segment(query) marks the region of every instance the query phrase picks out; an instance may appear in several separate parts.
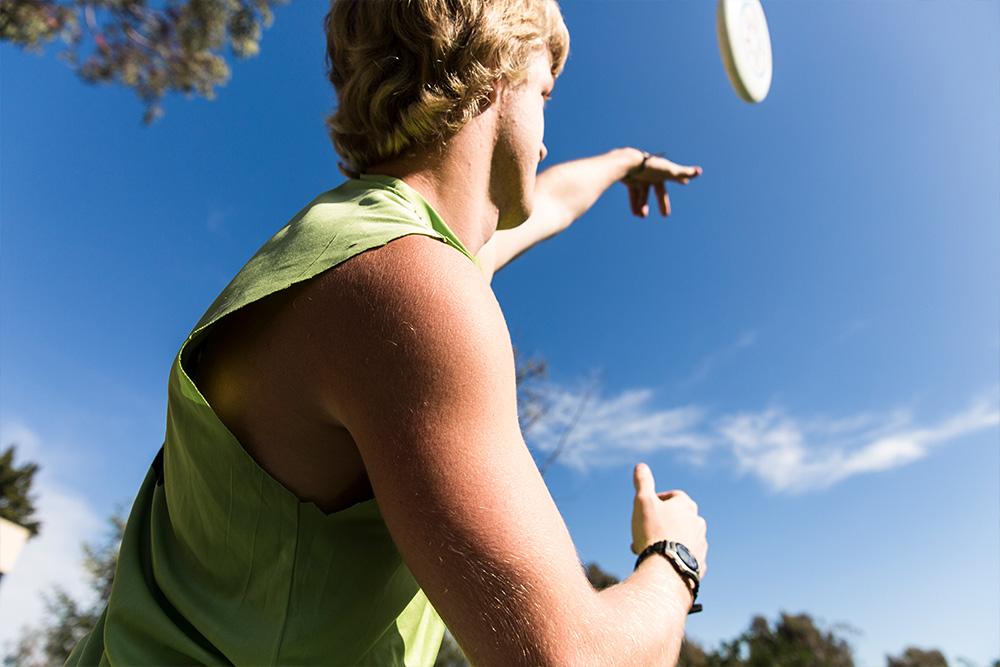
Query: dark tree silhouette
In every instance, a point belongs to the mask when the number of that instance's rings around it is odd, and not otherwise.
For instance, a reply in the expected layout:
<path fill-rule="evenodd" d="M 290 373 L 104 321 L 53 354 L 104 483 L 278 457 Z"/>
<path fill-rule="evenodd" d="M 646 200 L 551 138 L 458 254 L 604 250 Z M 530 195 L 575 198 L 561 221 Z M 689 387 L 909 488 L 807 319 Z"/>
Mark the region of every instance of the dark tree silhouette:
<path fill-rule="evenodd" d="M 119 511 L 108 519 L 109 529 L 103 540 L 83 546 L 83 563 L 92 595 L 90 600 L 78 600 L 60 587 L 54 587 L 48 594 L 43 594 L 47 615 L 38 628 L 26 628 L 15 647 L 13 653 L 4 657 L 3 664 L 7 667 L 44 667 L 50 665 L 63 664 L 76 644 L 97 622 L 109 596 L 117 563 L 118 553 L 125 524 L 125 518 Z"/>
<path fill-rule="evenodd" d="M 36 510 L 31 490 L 34 477 L 40 467 L 35 463 L 25 463 L 19 466 L 14 465 L 16 445 L 12 444 L 0 453 L 0 517 L 8 520 L 27 528 L 31 537 L 38 536 L 42 524 L 34 517 Z"/>
<path fill-rule="evenodd" d="M 148 0 L 0 0 L 0 40 L 9 41 L 29 51 L 41 52 L 46 44 L 59 38 L 66 46 L 59 56 L 87 83 L 115 82 L 134 89 L 146 106 L 143 119 L 147 125 L 163 113 L 160 103 L 165 93 L 175 91 L 190 95 L 197 93 L 208 99 L 213 99 L 215 87 L 227 83 L 231 71 L 223 55 L 226 45 L 240 59 L 258 54 L 262 29 L 270 26 L 273 20 L 273 7 L 289 0 L 168 0 L 155 9 Z"/>
<path fill-rule="evenodd" d="M 887 667 L 948 667 L 948 664 L 943 655 L 939 650 L 925 650 L 914 647 L 907 647 L 899 657 L 887 656 Z"/>
<path fill-rule="evenodd" d="M 681 650 L 678 657 L 677 667 L 714 667 L 719 664 L 716 660 L 715 654 L 708 653 L 697 643 L 686 638 L 682 642 Z"/>
<path fill-rule="evenodd" d="M 515 359 L 515 375 L 517 391 L 517 406 L 519 422 L 522 432 L 527 433 L 547 414 L 550 406 L 545 394 L 539 387 L 539 382 L 547 377 L 548 371 L 547 365 L 544 359 L 525 357 L 515 345 L 514 349 Z"/>
<path fill-rule="evenodd" d="M 733 640 L 722 644 L 709 664 L 725 667 L 745 666 L 750 667 L 771 667 L 778 664 L 784 667 L 854 667 L 853 650 L 848 642 L 831 631 L 820 630 L 808 614 L 791 615 L 783 613 L 773 629 L 763 616 L 754 617 L 748 630 Z"/>
<path fill-rule="evenodd" d="M 596 563 L 592 562 L 584 566 L 585 573 L 588 580 L 595 590 L 601 591 L 620 582 L 619 578 L 603 570 Z"/>

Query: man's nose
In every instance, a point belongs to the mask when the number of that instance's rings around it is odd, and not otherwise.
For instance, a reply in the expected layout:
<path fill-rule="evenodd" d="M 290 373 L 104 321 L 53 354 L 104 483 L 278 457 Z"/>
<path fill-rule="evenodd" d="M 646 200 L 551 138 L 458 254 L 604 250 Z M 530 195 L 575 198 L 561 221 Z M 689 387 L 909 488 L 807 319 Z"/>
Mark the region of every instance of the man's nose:
<path fill-rule="evenodd" d="M 540 154 L 540 160 L 538 161 L 543 161 L 547 155 L 548 151 L 544 143 L 541 145 Z"/>

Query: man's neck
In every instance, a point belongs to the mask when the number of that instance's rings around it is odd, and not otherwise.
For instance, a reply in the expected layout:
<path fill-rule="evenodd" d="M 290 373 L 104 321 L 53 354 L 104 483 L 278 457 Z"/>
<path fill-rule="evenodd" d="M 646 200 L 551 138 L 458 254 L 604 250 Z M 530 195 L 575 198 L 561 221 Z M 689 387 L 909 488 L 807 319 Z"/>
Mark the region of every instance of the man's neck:
<path fill-rule="evenodd" d="M 496 231 L 499 217 L 498 207 L 490 196 L 490 161 L 483 158 L 493 154 L 494 146 L 487 145 L 489 133 L 475 132 L 468 126 L 451 138 L 446 147 L 434 151 L 432 155 L 405 156 L 372 166 L 366 173 L 389 175 L 401 179 L 423 196 L 461 241 L 470 254 L 475 256 Z"/>

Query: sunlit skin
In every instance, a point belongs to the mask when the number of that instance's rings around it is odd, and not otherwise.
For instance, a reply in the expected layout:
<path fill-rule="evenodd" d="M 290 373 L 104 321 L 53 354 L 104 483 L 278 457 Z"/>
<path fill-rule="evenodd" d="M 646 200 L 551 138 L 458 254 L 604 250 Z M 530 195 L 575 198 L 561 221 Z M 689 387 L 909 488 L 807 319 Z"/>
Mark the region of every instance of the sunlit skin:
<path fill-rule="evenodd" d="M 667 181 L 685 185 L 703 173 L 702 167 L 681 165 L 659 156 L 648 158 L 644 169 L 625 180 L 628 173 L 643 162 L 641 150 L 622 147 L 594 157 L 564 162 L 536 174 L 538 165 L 548 155 L 544 142 L 544 109 L 555 88 L 548 51 L 540 49 L 531 63 L 525 80 L 513 87 L 499 80 L 490 106 L 441 147 L 427 154 L 405 156 L 373 166 L 366 171 L 401 177 L 426 198 L 472 253 L 478 256 L 488 277 L 527 249 L 561 231 L 583 215 L 607 189 L 619 181 L 625 182 L 631 213 L 640 218 L 648 217 L 650 193 L 664 218 L 671 213 Z M 490 164 L 484 164 L 480 157 L 487 150 L 494 156 Z"/>
<path fill-rule="evenodd" d="M 605 191 L 619 181 L 626 183 L 632 214 L 642 218 L 649 216 L 648 196 L 652 190 L 663 217 L 671 214 L 666 181 L 686 184 L 702 173 L 701 167 L 679 165 L 661 156 L 648 159 L 642 172 L 625 177 L 642 163 L 642 152 L 634 148 L 617 148 L 596 156 L 561 163 L 537 173 L 538 164 L 546 158 L 544 108 L 555 87 L 548 51 L 538 49 L 523 81 L 514 86 L 497 80 L 489 106 L 443 145 L 429 154 L 412 153 L 369 168 L 366 172 L 399 177 L 425 197 L 472 254 L 477 256 L 486 280 L 525 250 L 567 228 L 590 208 Z M 284 358 L 266 323 L 281 315 L 305 288 L 295 287 L 256 303 L 222 322 L 206 343 L 202 382 L 213 406 L 259 462 L 288 487 L 330 512 L 372 496 L 364 468 L 350 435 L 341 428 L 328 429 L 300 416 L 286 422 L 285 416 L 302 413 L 300 378 L 288 378 L 283 374 L 265 384 L 269 389 L 257 395 L 258 379 L 295 363 Z M 280 456 L 266 445 L 272 434 L 286 443 Z M 299 344 L 288 345 L 288 354 L 299 357 Z"/>
<path fill-rule="evenodd" d="M 524 442 L 517 417 L 515 369 L 509 331 L 489 282 L 494 272 L 533 245 L 565 229 L 587 211 L 609 187 L 626 178 L 632 213 L 646 218 L 651 190 L 664 217 L 670 213 L 665 181 L 688 183 L 702 172 L 661 158 L 648 159 L 643 172 L 625 177 L 642 162 L 641 150 L 620 147 L 598 156 L 562 163 L 537 174 L 538 163 L 544 159 L 544 105 L 554 86 L 548 55 L 542 50 L 519 85 L 498 82 L 490 105 L 442 146 L 370 167 L 366 172 L 396 176 L 420 192 L 479 261 L 482 269 L 434 238 L 414 233 L 360 254 L 319 275 L 251 304 L 219 322 L 208 336 L 192 376 L 220 418 L 261 467 L 303 501 L 312 501 L 324 512 L 336 512 L 373 497 L 407 566 L 474 664 L 671 664 L 678 654 L 692 593 L 664 558 L 649 558 L 623 583 L 598 593 L 586 581 L 567 528 Z M 656 540 L 669 539 L 684 543 L 706 569 L 706 525 L 693 501 L 681 490 L 657 492 L 650 469 L 636 466 L 631 548 L 635 553 Z"/>
<path fill-rule="evenodd" d="M 502 267 L 534 245 L 562 231 L 583 215 L 607 189 L 642 162 L 641 150 L 622 147 L 597 156 L 557 164 L 536 175 L 537 166 L 548 154 L 544 142 L 544 108 L 554 89 L 548 52 L 539 50 L 524 81 L 512 87 L 499 80 L 490 106 L 432 156 L 416 154 L 374 166 L 366 171 L 400 177 L 422 194 L 473 254 L 477 255 L 487 282 Z M 332 433 L 308 420 L 287 418 L 304 410 L 296 397 L 298 379 L 279 372 L 286 365 L 276 353 L 262 354 L 262 347 L 270 344 L 260 323 L 276 319 L 304 288 L 296 287 L 249 306 L 219 324 L 204 345 L 203 388 L 215 409 L 259 462 L 287 486 L 330 512 L 372 496 L 362 461 L 347 430 L 335 427 Z M 665 182 L 671 180 L 685 184 L 702 172 L 700 167 L 684 167 L 659 156 L 647 160 L 645 170 L 627 181 L 632 213 L 643 218 L 648 214 L 647 194 L 653 190 L 663 216 L 670 214 Z M 299 451 L 290 456 L 286 446 L 280 454 L 259 443 L 296 434 Z M 264 391 L 258 378 L 276 374 Z M 482 161 L 483 154 L 499 154 L 504 158 Z M 502 223 L 511 225 L 511 229 L 496 229 Z"/>

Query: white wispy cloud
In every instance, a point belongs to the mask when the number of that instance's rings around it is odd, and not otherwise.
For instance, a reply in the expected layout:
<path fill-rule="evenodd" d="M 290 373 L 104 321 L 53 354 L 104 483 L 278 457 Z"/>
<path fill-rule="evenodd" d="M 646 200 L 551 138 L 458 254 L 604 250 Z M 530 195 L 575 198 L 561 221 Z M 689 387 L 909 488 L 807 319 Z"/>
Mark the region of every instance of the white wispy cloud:
<path fill-rule="evenodd" d="M 732 358 L 743 349 L 752 346 L 757 342 L 758 334 L 754 329 L 741 333 L 738 339 L 720 349 L 710 353 L 703 357 L 688 376 L 678 383 L 683 388 L 688 388 L 707 379 L 717 368 Z"/>
<path fill-rule="evenodd" d="M 552 406 L 545 418 L 526 434 L 528 442 L 547 457 L 558 451 L 559 462 L 577 470 L 636 461 L 653 453 L 672 449 L 682 462 L 703 465 L 709 452 L 729 451 L 739 473 L 753 475 L 773 492 L 793 494 L 824 489 L 854 475 L 884 471 L 911 463 L 928 455 L 932 449 L 978 431 L 1000 425 L 1000 387 L 987 391 L 964 409 L 930 423 L 917 423 L 910 409 L 899 408 L 883 413 L 864 413 L 833 418 L 827 416 L 797 417 L 778 407 L 710 417 L 706 408 L 692 404 L 669 409 L 655 406 L 652 389 L 635 389 L 610 397 L 603 397 L 591 388 L 572 390 L 549 384 L 544 391 Z"/>
<path fill-rule="evenodd" d="M 927 456 L 934 447 L 946 444 L 963 436 L 1000 424 L 1000 410 L 995 397 L 984 394 L 963 410 L 929 425 L 915 425 L 911 413 L 898 410 L 879 417 L 868 414 L 840 420 L 799 420 L 774 407 L 758 413 L 742 413 L 722 418 L 718 430 L 728 443 L 741 471 L 755 475 L 773 491 L 795 493 L 826 488 L 853 475 L 878 472 L 902 466 Z"/>
<path fill-rule="evenodd" d="M 24 626 L 37 624 L 46 611 L 41 593 L 50 591 L 57 584 L 81 601 L 88 601 L 90 593 L 86 584 L 87 578 L 81 564 L 82 557 L 81 546 L 84 541 L 92 541 L 103 533 L 104 523 L 85 500 L 56 481 L 56 469 L 59 463 L 53 448 L 46 445 L 35 431 L 20 423 L 12 421 L 0 425 L 0 442 L 5 447 L 12 442 L 17 444 L 15 464 L 31 461 L 41 464 L 33 485 L 33 493 L 37 498 L 37 515 L 42 524 L 40 535 L 26 544 L 12 570 L 0 583 L 0 648 L 6 649 L 20 634 Z"/>
<path fill-rule="evenodd" d="M 559 462 L 579 470 L 594 466 L 615 464 L 639 454 L 645 455 L 662 450 L 679 450 L 695 463 L 700 460 L 699 455 L 711 447 L 710 441 L 696 431 L 705 412 L 695 405 L 663 410 L 650 406 L 654 391 L 647 389 L 633 389 L 612 397 L 604 397 L 592 386 L 580 389 L 569 389 L 547 382 L 539 387 L 549 406 L 546 415 L 525 436 L 538 451 L 549 454 L 559 449 Z"/>

